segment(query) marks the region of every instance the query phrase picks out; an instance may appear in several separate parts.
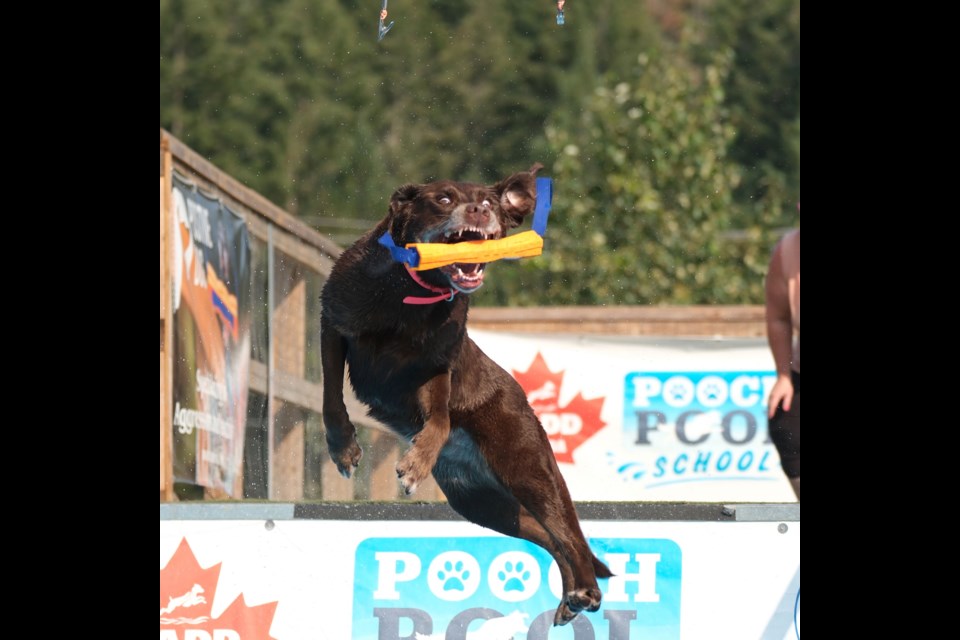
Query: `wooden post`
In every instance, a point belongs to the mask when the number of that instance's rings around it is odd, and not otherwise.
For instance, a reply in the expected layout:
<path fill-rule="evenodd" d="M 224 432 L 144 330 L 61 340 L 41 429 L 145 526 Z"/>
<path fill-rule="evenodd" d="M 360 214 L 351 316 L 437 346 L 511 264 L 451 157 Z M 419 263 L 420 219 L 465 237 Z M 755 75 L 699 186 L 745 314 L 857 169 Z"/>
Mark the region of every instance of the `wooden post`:
<path fill-rule="evenodd" d="M 396 465 L 400 458 L 399 441 L 396 437 L 376 429 L 370 429 L 370 453 L 363 457 L 370 459 L 363 462 L 371 466 L 369 488 L 369 499 L 374 500 L 392 500 L 398 497 L 400 487 L 396 472 Z"/>
<path fill-rule="evenodd" d="M 335 501 L 344 500 L 354 500 L 354 486 L 353 479 L 345 479 L 339 472 L 329 456 L 325 451 L 323 457 L 323 461 L 321 472 L 322 499 Z"/>
<path fill-rule="evenodd" d="M 306 285 L 302 267 L 279 251 L 274 251 L 275 260 L 283 261 L 275 265 L 275 275 L 274 284 L 279 302 L 273 312 L 272 331 L 272 356 L 275 371 L 294 375 L 302 379 L 305 373 Z M 273 415 L 274 433 L 271 444 L 273 451 L 271 458 L 273 469 L 270 497 L 277 500 L 299 500 L 303 498 L 303 485 L 305 466 L 305 426 L 302 413 L 295 415 L 287 403 L 274 399 L 278 409 Z"/>
<path fill-rule="evenodd" d="M 279 408 L 274 418 L 275 422 L 274 440 L 271 444 L 273 451 L 270 462 L 274 465 L 273 483 L 270 489 L 270 499 L 284 501 L 298 501 L 304 498 L 305 437 L 305 423 L 303 411 L 295 405 L 277 399 L 276 403 Z"/>
<path fill-rule="evenodd" d="M 173 481 L 172 436 L 172 373 L 173 367 L 172 344 L 173 319 L 171 276 L 171 268 L 176 268 L 180 265 L 171 265 L 172 242 L 177 240 L 173 232 L 172 209 L 172 158 L 167 137 L 161 131 L 160 146 L 160 336 L 160 411 L 159 425 L 160 463 L 160 501 L 174 500 Z"/>

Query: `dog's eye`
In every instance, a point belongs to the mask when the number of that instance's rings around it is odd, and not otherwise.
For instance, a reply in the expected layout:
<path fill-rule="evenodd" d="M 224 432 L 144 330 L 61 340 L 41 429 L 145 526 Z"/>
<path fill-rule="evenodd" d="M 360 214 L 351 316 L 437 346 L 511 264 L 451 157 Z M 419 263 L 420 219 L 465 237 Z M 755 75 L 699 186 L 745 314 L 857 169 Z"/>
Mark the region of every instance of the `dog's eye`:
<path fill-rule="evenodd" d="M 438 198 L 438 202 L 445 205 L 451 203 L 452 201 L 449 197 L 445 196 L 441 196 Z"/>
<path fill-rule="evenodd" d="M 492 205 L 492 203 L 490 199 L 485 199 L 482 201 L 482 205 L 486 207 L 488 207 Z"/>

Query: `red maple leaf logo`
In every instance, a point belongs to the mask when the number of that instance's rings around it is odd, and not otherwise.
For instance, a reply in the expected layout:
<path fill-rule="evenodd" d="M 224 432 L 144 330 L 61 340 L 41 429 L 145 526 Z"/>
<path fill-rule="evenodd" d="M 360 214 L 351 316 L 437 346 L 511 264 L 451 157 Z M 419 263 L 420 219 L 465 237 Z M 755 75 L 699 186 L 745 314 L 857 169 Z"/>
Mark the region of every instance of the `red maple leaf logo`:
<path fill-rule="evenodd" d="M 207 637 L 270 638 L 269 629 L 272 624 L 277 601 L 251 607 L 246 605 L 241 593 L 218 618 L 211 618 L 212 603 L 215 595 L 221 567 L 221 562 L 205 569 L 200 567 L 185 537 L 168 563 L 160 572 L 160 640 L 178 640 L 187 635 L 181 632 L 200 630 L 207 632 Z"/>
<path fill-rule="evenodd" d="M 606 425 L 600 418 L 605 397 L 586 400 L 580 392 L 566 405 L 559 405 L 560 390 L 563 379 L 563 371 L 553 372 L 549 369 L 541 353 L 538 352 L 527 372 L 512 371 L 514 376 L 526 393 L 528 401 L 546 430 L 558 462 L 573 463 L 573 451 L 589 438 Z"/>

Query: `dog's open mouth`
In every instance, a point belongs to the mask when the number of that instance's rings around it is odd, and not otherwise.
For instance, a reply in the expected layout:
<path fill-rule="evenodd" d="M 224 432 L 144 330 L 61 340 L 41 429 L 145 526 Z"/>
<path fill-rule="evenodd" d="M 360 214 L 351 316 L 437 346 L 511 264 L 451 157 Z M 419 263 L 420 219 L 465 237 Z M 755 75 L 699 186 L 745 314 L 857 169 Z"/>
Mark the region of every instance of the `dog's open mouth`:
<path fill-rule="evenodd" d="M 476 290 L 483 284 L 484 274 L 486 263 L 454 263 L 439 268 L 449 279 L 453 287 L 463 293 L 470 293 Z M 486 233 L 476 228 L 461 228 L 448 231 L 443 235 L 442 241 L 449 244 L 455 244 L 460 242 L 495 239 L 496 236 Z"/>
<path fill-rule="evenodd" d="M 452 286 L 463 293 L 471 293 L 480 287 L 483 283 L 485 263 L 455 263 L 440 268 L 447 276 L 450 280 Z"/>

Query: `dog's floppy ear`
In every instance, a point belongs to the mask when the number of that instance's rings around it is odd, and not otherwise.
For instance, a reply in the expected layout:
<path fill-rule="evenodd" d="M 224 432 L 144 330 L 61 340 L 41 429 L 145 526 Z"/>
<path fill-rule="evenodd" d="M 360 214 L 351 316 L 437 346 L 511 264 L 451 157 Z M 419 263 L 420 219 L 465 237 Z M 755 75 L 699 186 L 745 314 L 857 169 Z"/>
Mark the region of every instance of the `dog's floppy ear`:
<path fill-rule="evenodd" d="M 507 218 L 507 222 L 511 228 L 519 226 L 525 216 L 533 212 L 536 204 L 536 173 L 544 167 L 538 161 L 526 172 L 516 173 L 498 183 L 494 188 L 500 195 L 500 201 L 501 207 Z"/>
<path fill-rule="evenodd" d="M 404 215 L 405 212 L 411 204 L 419 195 L 423 185 L 415 184 L 405 184 L 395 190 L 391 197 L 387 217 L 389 221 L 388 229 L 395 240 L 399 242 L 404 232 L 404 228 L 406 224 L 408 216 Z"/>
<path fill-rule="evenodd" d="M 391 214 L 394 214 L 401 210 L 419 195 L 422 185 L 412 184 L 407 184 L 400 187 L 392 194 L 389 209 Z"/>

